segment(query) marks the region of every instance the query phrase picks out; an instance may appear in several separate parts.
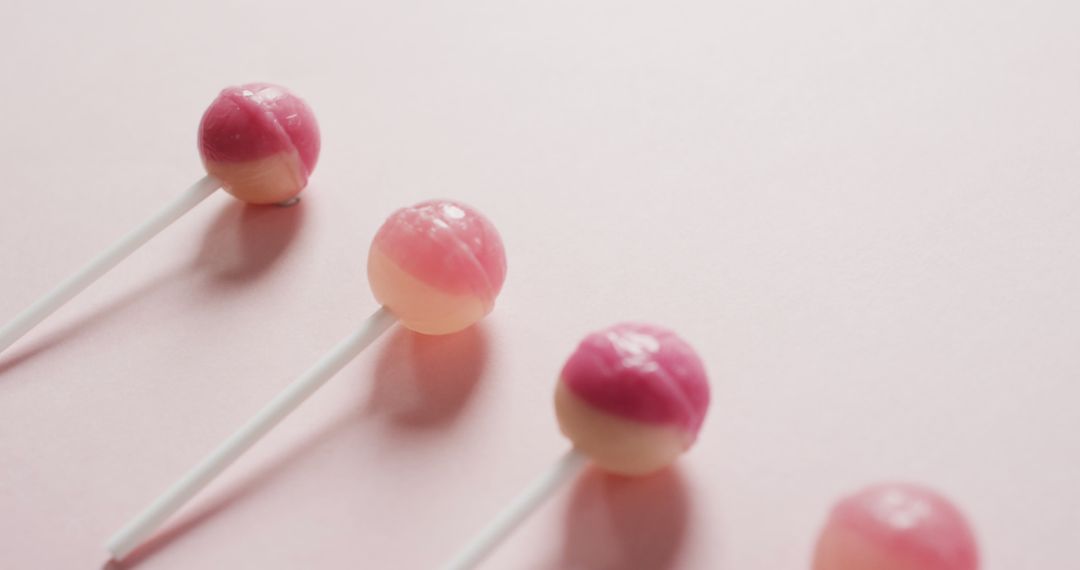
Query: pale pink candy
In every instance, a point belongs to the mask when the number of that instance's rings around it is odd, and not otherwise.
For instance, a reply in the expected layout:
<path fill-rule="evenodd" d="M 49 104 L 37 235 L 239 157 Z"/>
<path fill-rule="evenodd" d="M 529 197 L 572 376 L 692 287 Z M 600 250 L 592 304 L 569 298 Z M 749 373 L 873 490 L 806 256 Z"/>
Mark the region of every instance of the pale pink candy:
<path fill-rule="evenodd" d="M 577 448 L 591 457 L 596 464 L 609 471 L 632 475 L 648 473 L 668 465 L 693 444 L 702 425 L 710 400 L 708 380 L 701 360 L 687 343 L 667 329 L 642 323 L 622 323 L 588 335 L 565 364 L 556 391 L 556 411 L 561 429 Z"/>
<path fill-rule="evenodd" d="M 478 321 L 491 311 L 505 279 L 506 259 L 502 241 L 495 227 L 480 213 L 467 205 L 447 200 L 432 200 L 399 210 L 391 215 L 375 235 L 368 257 L 368 276 L 375 298 L 397 316 L 406 328 L 426 334 L 445 334 L 464 329 Z"/>
<path fill-rule="evenodd" d="M 199 150 L 207 172 L 221 180 L 225 189 L 243 201 L 256 204 L 268 204 L 284 202 L 296 196 L 307 185 L 307 181 L 317 162 L 320 149 L 319 129 L 313 113 L 303 101 L 282 87 L 264 83 L 253 83 L 224 89 L 204 113 L 199 129 Z"/>
<path fill-rule="evenodd" d="M 977 570 L 979 564 L 975 539 L 962 513 L 942 496 L 927 488 L 909 484 L 885 484 L 868 488 L 839 502 L 832 512 L 818 542 L 813 570 Z"/>

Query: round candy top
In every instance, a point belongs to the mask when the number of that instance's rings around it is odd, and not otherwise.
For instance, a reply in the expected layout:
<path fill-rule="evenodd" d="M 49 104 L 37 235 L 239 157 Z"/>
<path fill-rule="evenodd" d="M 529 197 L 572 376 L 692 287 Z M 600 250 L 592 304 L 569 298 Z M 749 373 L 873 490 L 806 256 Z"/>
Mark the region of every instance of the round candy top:
<path fill-rule="evenodd" d="M 446 334 L 467 328 L 491 311 L 505 279 L 506 259 L 502 241 L 495 227 L 480 213 L 467 205 L 447 200 L 431 200 L 398 210 L 389 217 L 376 234 L 369 253 L 368 276 L 375 298 L 398 316 L 406 327 L 425 334 Z"/>
<path fill-rule="evenodd" d="M 646 473 L 664 467 L 693 444 L 702 425 L 710 400 L 710 390 L 703 364 L 693 349 L 673 332 L 662 327 L 639 323 L 622 323 L 588 335 L 565 364 L 556 394 L 556 409 L 562 431 L 600 466 L 612 471 L 628 474 Z"/>
<path fill-rule="evenodd" d="M 264 83 L 253 83 L 224 89 L 204 113 L 199 130 L 199 150 L 208 173 L 220 179 L 225 189 L 240 199 L 255 204 L 279 203 L 291 199 L 305 187 L 318 159 L 320 148 L 319 128 L 311 109 L 299 98 L 282 87 Z"/>
<path fill-rule="evenodd" d="M 693 349 L 673 332 L 658 326 L 640 323 L 622 323 L 588 335 L 565 364 L 561 376 L 568 389 L 589 404 L 608 413 L 640 422 L 676 426 L 686 431 L 692 440 L 700 428 L 709 404 L 709 389 L 703 365 Z"/>
<path fill-rule="evenodd" d="M 930 489 L 912 484 L 884 484 L 868 488 L 840 501 L 833 510 L 818 543 L 813 570 L 978 570 L 978 557 L 975 539 L 962 513 L 946 499 Z"/>

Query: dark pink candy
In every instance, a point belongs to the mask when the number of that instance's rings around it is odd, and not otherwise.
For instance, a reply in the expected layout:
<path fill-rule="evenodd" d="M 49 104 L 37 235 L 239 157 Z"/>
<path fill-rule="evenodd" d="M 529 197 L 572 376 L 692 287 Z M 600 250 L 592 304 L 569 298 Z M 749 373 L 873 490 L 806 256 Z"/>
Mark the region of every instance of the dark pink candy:
<path fill-rule="evenodd" d="M 603 411 L 641 422 L 677 425 L 695 437 L 704 419 L 710 401 L 710 392 L 703 364 L 693 349 L 673 332 L 658 326 L 639 323 L 624 323 L 587 335 L 562 369 L 562 379 L 570 390 L 586 402 Z"/>
<path fill-rule="evenodd" d="M 318 125 L 311 110 L 301 99 L 282 87 L 265 83 L 252 83 L 224 89 L 204 113 L 199 130 L 199 148 L 203 161 L 240 162 L 265 158 L 279 152 L 296 150 L 307 176 L 314 170 L 320 152 L 320 135 Z"/>

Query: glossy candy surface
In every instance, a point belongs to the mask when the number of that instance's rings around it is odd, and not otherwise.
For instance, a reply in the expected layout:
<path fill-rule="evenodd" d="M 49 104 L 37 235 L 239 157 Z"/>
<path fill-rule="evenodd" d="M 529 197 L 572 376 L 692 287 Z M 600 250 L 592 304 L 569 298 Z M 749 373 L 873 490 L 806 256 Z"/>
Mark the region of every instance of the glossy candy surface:
<path fill-rule="evenodd" d="M 660 469 L 673 461 L 693 444 L 702 425 L 710 400 L 710 392 L 703 364 L 692 348 L 674 333 L 661 327 L 639 323 L 622 323 L 591 334 L 580 343 L 563 368 L 556 392 L 555 403 L 560 428 L 579 450 L 590 456 L 597 465 L 611 472 L 632 475 L 644 474 Z"/>
<path fill-rule="evenodd" d="M 506 259 L 502 241 L 495 227 L 480 213 L 467 205 L 447 200 L 431 200 L 398 210 L 387 219 L 373 240 L 368 259 L 368 277 L 375 298 L 399 318 L 405 327 L 424 334 L 446 334 L 464 329 L 478 321 L 491 311 L 505 279 Z"/>
<path fill-rule="evenodd" d="M 253 83 L 224 89 L 204 113 L 199 129 L 199 150 L 207 172 L 222 181 L 224 188 L 239 199 L 252 204 L 273 204 L 289 201 L 303 190 L 318 160 L 320 145 L 319 128 L 311 109 L 299 98 L 282 87 L 265 83 Z"/>
<path fill-rule="evenodd" d="M 842 500 L 835 506 L 818 541 L 813 570 L 978 570 L 978 557 L 975 539 L 962 513 L 946 499 L 930 489 L 910 484 L 886 484 L 868 488 Z"/>

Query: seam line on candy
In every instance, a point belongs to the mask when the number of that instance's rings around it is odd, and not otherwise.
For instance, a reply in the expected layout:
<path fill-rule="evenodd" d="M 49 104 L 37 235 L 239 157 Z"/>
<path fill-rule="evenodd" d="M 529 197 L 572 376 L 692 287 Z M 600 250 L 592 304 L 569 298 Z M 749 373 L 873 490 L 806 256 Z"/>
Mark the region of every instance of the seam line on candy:
<path fill-rule="evenodd" d="M 658 365 L 656 370 L 668 390 L 683 407 L 687 417 L 691 420 L 689 427 L 693 428 L 695 433 L 700 423 L 700 419 L 688 397 L 678 384 L 663 366 Z"/>
<path fill-rule="evenodd" d="M 298 150 L 280 122 L 268 107 L 261 104 L 254 95 L 250 97 L 243 94 L 244 90 L 238 87 L 226 90 L 225 95 L 236 104 L 239 108 L 264 126 L 268 126 L 275 133 L 279 142 L 283 142 L 286 148 L 296 155 L 297 161 L 302 163 Z M 306 184 L 306 173 L 301 181 Z"/>
<path fill-rule="evenodd" d="M 448 234 L 453 246 L 458 249 L 463 251 L 467 260 L 473 264 L 483 280 L 486 289 L 484 299 L 484 306 L 490 308 L 488 299 L 492 299 L 494 291 L 491 281 L 483 265 L 468 246 L 454 231 L 447 229 L 448 230 L 436 232 L 439 234 Z M 447 238 L 439 238 L 444 240 Z"/>

